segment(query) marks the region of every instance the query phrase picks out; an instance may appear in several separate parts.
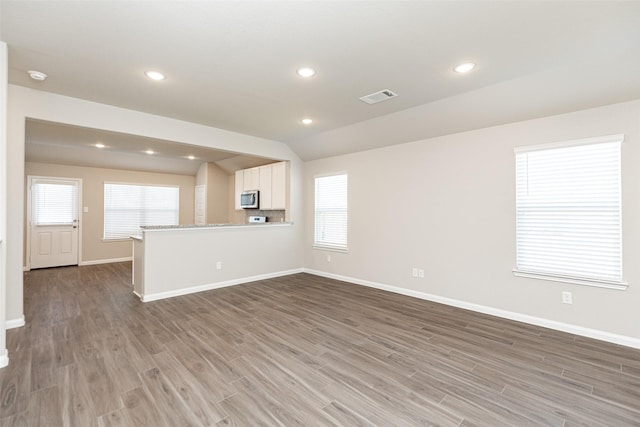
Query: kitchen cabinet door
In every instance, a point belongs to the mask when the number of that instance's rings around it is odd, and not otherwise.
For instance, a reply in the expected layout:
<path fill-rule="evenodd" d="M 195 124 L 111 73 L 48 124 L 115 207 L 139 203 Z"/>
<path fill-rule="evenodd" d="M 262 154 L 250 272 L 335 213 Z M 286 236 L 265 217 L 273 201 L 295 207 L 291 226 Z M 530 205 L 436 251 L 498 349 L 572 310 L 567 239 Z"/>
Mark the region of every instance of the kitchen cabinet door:
<path fill-rule="evenodd" d="M 243 191 L 255 190 L 254 189 L 256 188 L 252 188 L 252 180 L 251 173 L 252 175 L 251 169 L 245 169 L 241 172 L 243 172 Z"/>
<path fill-rule="evenodd" d="M 271 165 L 271 180 L 272 184 L 271 189 L 271 209 L 276 210 L 282 210 L 286 209 L 287 179 L 287 162 L 279 162 Z"/>
<path fill-rule="evenodd" d="M 249 169 L 251 170 L 252 190 L 259 190 L 260 186 L 260 172 L 259 167 Z"/>
<path fill-rule="evenodd" d="M 235 209 L 238 210 L 243 210 L 240 206 L 240 196 L 241 194 L 244 190 L 244 171 L 242 170 L 238 170 L 235 174 Z"/>
<path fill-rule="evenodd" d="M 243 191 L 255 190 L 259 190 L 260 182 L 260 177 L 259 168 L 255 167 L 257 168 L 252 168 L 243 170 Z"/>
<path fill-rule="evenodd" d="M 263 210 L 267 210 L 272 209 L 272 169 L 271 165 L 268 165 L 257 168 L 259 169 L 259 208 Z"/>

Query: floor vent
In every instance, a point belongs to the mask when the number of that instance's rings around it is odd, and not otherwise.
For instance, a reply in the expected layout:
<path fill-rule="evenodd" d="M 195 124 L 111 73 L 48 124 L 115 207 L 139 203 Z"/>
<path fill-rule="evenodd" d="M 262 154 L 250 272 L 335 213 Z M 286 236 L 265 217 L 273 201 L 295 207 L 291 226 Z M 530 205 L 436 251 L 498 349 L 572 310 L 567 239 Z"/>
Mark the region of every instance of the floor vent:
<path fill-rule="evenodd" d="M 399 96 L 391 90 L 385 89 L 368 95 L 360 98 L 359 99 L 364 102 L 368 104 L 373 104 L 381 102 Z"/>

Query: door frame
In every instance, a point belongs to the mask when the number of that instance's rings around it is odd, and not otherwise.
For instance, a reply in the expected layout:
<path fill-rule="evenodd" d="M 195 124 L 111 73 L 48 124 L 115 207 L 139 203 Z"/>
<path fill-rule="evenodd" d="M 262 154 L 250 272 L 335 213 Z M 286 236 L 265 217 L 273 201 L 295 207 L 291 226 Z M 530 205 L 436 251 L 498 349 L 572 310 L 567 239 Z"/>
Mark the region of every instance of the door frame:
<path fill-rule="evenodd" d="M 26 214 L 26 232 L 24 235 L 26 239 L 25 245 L 25 271 L 31 271 L 31 240 L 32 204 L 32 193 L 31 188 L 33 180 L 37 179 L 66 181 L 73 181 L 77 183 L 78 187 L 77 201 L 78 217 L 78 233 L 77 237 L 78 257 L 78 265 L 80 265 L 82 261 L 82 240 L 83 220 L 82 216 L 83 212 L 82 205 L 83 207 L 82 197 L 83 193 L 82 188 L 83 181 L 82 178 L 74 178 L 45 176 L 27 175 L 26 186 L 27 199 Z"/>

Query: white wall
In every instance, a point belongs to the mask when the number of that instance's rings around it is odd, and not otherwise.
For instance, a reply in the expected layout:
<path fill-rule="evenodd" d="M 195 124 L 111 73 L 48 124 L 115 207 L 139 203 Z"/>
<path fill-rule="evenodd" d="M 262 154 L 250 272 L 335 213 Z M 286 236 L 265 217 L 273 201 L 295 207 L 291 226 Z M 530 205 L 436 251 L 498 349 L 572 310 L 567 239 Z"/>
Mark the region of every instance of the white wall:
<path fill-rule="evenodd" d="M 7 46 L 4 42 L 0 42 L 0 367 L 5 367 L 8 363 L 8 358 L 6 350 L 6 327 L 5 323 L 6 315 L 6 284 L 7 276 L 6 272 L 7 236 L 7 191 L 6 168 L 7 164 L 6 149 L 7 84 L 8 60 Z"/>
<path fill-rule="evenodd" d="M 148 301 L 250 281 L 263 279 L 302 271 L 302 259 L 299 255 L 300 250 L 296 242 L 298 225 L 276 224 L 267 225 L 225 226 L 208 228 L 163 230 L 145 230 L 143 241 L 144 260 L 135 269 L 142 268 L 142 278 L 141 295 L 144 301 Z M 221 269 L 216 268 L 217 261 L 221 263 Z M 174 249 L 181 248 L 180 252 Z"/>
<path fill-rule="evenodd" d="M 24 182 L 24 139 L 26 117 L 31 118 L 168 140 L 258 156 L 291 161 L 292 184 L 290 189 L 292 196 L 292 218 L 298 225 L 295 229 L 296 237 L 293 241 L 300 248 L 303 240 L 302 191 L 301 180 L 303 164 L 287 145 L 282 143 L 182 121 L 35 90 L 9 84 L 8 90 L 7 158 L 8 194 L 11 204 L 8 208 L 7 229 L 7 308 L 6 319 L 17 319 L 23 316 L 23 282 L 22 277 Z M 298 263 L 302 266 L 302 256 L 298 250 Z"/>
<path fill-rule="evenodd" d="M 640 215 L 640 101 L 626 103 L 458 134 L 305 163 L 305 178 L 307 217 L 305 260 L 306 268 L 362 281 L 396 287 L 398 291 L 443 300 L 515 317 L 541 320 L 540 324 L 567 325 L 573 330 L 588 328 L 591 335 L 640 346 Z M 624 278 L 630 285 L 626 291 L 622 291 L 514 277 L 511 270 L 515 267 L 515 220 L 514 147 L 620 133 L 625 134 L 623 149 L 623 246 Z M 347 171 L 349 182 L 349 253 L 343 254 L 311 249 L 313 234 L 313 175 Z M 573 291 L 573 305 L 561 304 L 561 291 Z M 411 267 L 424 268 L 425 279 L 411 278 Z"/>

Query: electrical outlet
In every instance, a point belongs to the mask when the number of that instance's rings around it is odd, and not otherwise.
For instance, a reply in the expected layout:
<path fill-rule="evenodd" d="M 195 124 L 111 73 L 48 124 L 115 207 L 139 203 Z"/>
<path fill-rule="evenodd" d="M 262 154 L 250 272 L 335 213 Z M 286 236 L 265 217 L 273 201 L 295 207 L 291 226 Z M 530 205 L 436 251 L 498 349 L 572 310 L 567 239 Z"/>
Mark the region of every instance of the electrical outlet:
<path fill-rule="evenodd" d="M 221 261 L 217 261 L 216 264 L 216 268 L 217 270 L 221 270 L 222 268 L 222 263 Z"/>
<path fill-rule="evenodd" d="M 416 278 L 417 276 L 418 278 L 418 269 L 414 267 L 413 269 L 412 267 L 412 277 Z"/>
<path fill-rule="evenodd" d="M 564 291 L 562 293 L 562 302 L 566 304 L 572 304 L 572 292 Z"/>
<path fill-rule="evenodd" d="M 424 276 L 425 274 L 424 269 L 419 269 L 418 272 L 418 276 L 419 278 L 423 278 L 426 276 Z"/>
<path fill-rule="evenodd" d="M 331 255 L 328 254 L 326 257 L 326 261 L 329 262 L 331 262 Z"/>

